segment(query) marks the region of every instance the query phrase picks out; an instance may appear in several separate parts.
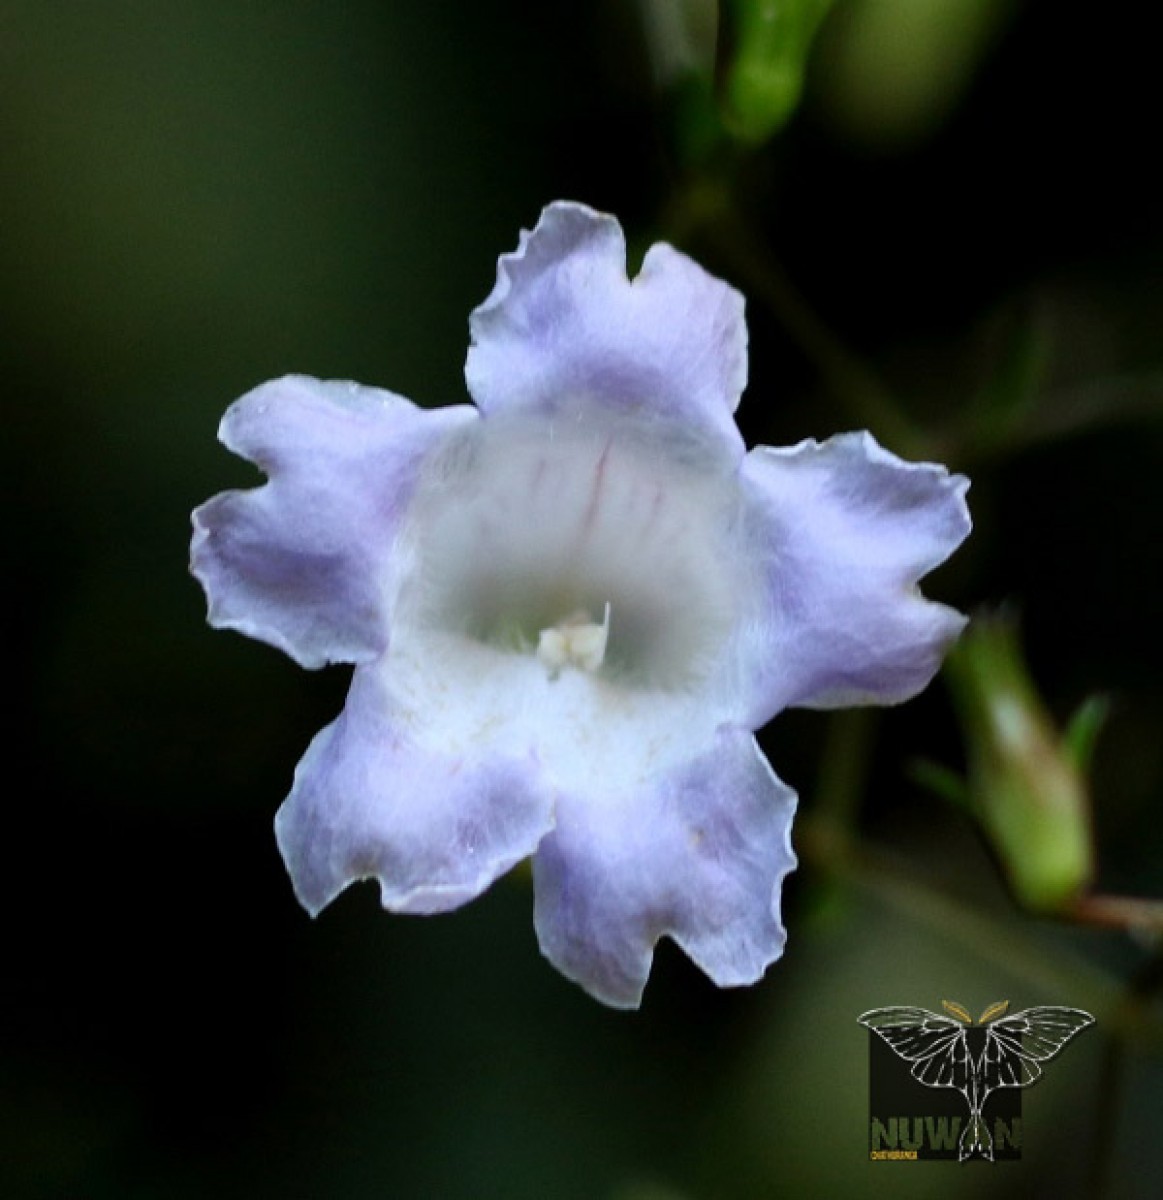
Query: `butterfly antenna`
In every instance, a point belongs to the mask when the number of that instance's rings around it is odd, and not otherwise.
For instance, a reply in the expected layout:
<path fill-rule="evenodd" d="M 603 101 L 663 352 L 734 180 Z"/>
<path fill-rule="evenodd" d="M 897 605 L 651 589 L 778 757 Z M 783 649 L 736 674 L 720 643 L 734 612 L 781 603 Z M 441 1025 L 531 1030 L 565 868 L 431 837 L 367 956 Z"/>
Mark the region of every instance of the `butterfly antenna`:
<path fill-rule="evenodd" d="M 989 1005 L 983 1012 L 978 1020 L 978 1025 L 984 1025 L 993 1020 L 1002 1016 L 1007 1012 L 1009 1005 L 1009 1001 L 1005 1000 Z"/>

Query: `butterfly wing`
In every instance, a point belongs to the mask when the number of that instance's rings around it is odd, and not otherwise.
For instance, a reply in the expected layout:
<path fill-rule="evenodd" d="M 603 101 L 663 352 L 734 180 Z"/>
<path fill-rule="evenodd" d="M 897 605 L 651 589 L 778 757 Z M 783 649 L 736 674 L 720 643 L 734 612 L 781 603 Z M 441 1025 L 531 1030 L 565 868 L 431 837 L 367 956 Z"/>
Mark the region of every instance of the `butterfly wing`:
<path fill-rule="evenodd" d="M 967 1088 L 972 1070 L 964 1024 L 917 1007 L 898 1006 L 872 1010 L 861 1015 L 857 1020 L 882 1038 L 899 1057 L 912 1064 L 911 1073 L 914 1079 L 928 1087 L 952 1087 L 963 1091 Z"/>
<path fill-rule="evenodd" d="M 1030 1086 L 1042 1076 L 1041 1064 L 1050 1060 L 1080 1031 L 1093 1023 L 1094 1018 L 1081 1010 L 1055 1006 L 1040 1006 L 1000 1019 L 987 1026 L 982 1075 L 987 1089 Z"/>

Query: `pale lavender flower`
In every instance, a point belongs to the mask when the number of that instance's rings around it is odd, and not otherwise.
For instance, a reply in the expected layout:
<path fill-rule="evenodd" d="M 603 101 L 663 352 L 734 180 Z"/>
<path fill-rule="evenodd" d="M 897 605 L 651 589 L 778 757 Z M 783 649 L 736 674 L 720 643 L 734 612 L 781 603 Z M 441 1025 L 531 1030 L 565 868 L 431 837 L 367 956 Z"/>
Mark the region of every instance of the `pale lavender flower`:
<path fill-rule="evenodd" d="M 218 495 L 194 513 L 193 569 L 209 596 L 210 622 L 277 645 L 305 667 L 356 664 L 345 711 L 310 744 L 276 820 L 277 839 L 299 900 L 314 915 L 355 880 L 376 879 L 385 908 L 417 914 L 450 910 L 472 899 L 515 864 L 532 855 L 537 938 L 550 962 L 604 1003 L 629 1008 L 639 1003 L 658 938 L 669 935 L 719 986 L 750 984 L 783 952 L 780 884 L 795 862 L 789 839 L 796 795 L 774 775 L 751 734 L 783 708 L 900 702 L 926 686 L 964 621 L 956 611 L 921 598 L 916 583 L 968 535 L 967 482 L 936 465 L 903 463 L 863 433 L 746 452 L 733 418 L 747 376 L 743 298 L 667 244 L 654 245 L 630 282 L 619 223 L 576 203 L 554 203 L 499 266 L 494 292 L 472 315 L 466 379 L 476 405 L 426 411 L 385 390 L 292 376 L 264 384 L 234 403 L 221 423 L 221 441 L 267 473 L 266 486 Z"/>

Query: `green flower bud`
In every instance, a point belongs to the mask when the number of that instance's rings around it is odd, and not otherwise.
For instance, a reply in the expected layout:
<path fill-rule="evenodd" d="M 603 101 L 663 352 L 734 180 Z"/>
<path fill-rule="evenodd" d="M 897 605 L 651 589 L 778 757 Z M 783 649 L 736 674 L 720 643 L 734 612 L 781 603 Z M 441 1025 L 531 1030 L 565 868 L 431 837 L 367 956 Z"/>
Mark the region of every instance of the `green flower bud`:
<path fill-rule="evenodd" d="M 724 122 L 732 134 L 741 141 L 760 143 L 781 129 L 796 111 L 802 94 L 807 60 L 818 27 L 833 0 L 726 0 L 721 9 L 723 25 L 720 34 L 720 99 Z"/>
<path fill-rule="evenodd" d="M 999 857 L 1017 899 L 1032 911 L 1051 912 L 1060 910 L 1086 889 L 1094 872 L 1089 799 L 1084 760 L 1100 718 L 1097 706 L 1084 707 L 1068 736 L 1059 734 L 1038 696 L 1022 658 L 1014 622 L 1004 616 L 976 617 L 947 661 L 949 678 L 965 736 L 969 766 L 968 792 L 971 806 Z"/>

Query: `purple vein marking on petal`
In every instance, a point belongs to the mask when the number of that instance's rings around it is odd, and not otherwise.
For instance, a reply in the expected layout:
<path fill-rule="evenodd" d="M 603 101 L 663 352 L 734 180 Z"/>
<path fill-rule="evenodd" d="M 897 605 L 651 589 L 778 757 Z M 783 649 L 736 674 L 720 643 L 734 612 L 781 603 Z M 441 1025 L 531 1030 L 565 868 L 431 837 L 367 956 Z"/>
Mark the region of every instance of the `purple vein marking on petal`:
<path fill-rule="evenodd" d="M 601 452 L 596 463 L 591 493 L 587 506 L 579 539 L 579 546 L 587 541 L 592 532 L 600 506 L 601 498 L 604 487 L 609 459 L 612 447 L 612 439 L 608 439 Z"/>

